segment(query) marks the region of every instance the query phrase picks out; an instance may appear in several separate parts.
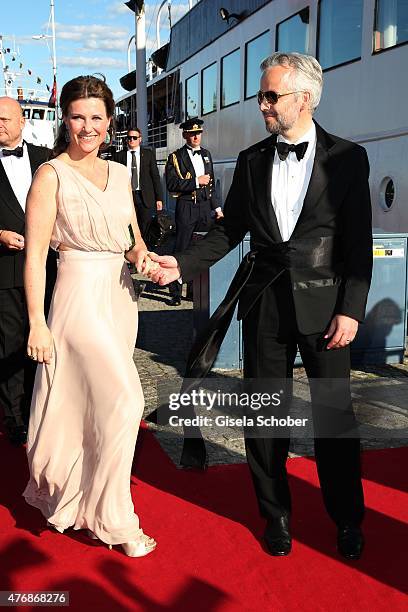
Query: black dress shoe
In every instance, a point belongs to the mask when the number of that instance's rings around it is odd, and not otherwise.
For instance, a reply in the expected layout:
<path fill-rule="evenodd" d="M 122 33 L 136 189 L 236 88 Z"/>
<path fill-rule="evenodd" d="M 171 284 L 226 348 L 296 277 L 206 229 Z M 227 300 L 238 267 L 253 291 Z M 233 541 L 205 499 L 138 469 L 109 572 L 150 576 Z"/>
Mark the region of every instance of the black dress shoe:
<path fill-rule="evenodd" d="M 337 544 L 338 552 L 345 558 L 349 560 L 358 560 L 361 556 L 364 545 L 364 538 L 360 527 L 346 526 L 344 527 L 338 527 Z"/>
<path fill-rule="evenodd" d="M 287 516 L 281 516 L 281 517 L 268 521 L 267 524 L 264 535 L 264 540 L 269 553 L 274 556 L 283 556 L 287 555 L 291 552 L 292 544 L 292 540 L 289 528 L 289 520 Z"/>
<path fill-rule="evenodd" d="M 181 300 L 180 298 L 176 296 L 172 296 L 168 303 L 168 305 L 173 306 L 177 306 L 181 305 Z"/>
<path fill-rule="evenodd" d="M 7 435 L 9 440 L 13 446 L 21 446 L 27 442 L 27 430 L 25 426 L 17 426 L 7 431 Z"/>

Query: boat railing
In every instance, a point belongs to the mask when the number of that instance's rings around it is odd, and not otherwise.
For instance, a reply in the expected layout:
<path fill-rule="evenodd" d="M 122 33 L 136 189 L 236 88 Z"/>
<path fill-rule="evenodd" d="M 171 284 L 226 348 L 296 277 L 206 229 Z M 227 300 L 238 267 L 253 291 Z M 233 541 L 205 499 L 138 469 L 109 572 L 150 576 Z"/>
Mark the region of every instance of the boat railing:
<path fill-rule="evenodd" d="M 154 148 L 167 147 L 167 128 L 168 120 L 163 120 L 149 124 L 148 125 L 148 145 Z"/>

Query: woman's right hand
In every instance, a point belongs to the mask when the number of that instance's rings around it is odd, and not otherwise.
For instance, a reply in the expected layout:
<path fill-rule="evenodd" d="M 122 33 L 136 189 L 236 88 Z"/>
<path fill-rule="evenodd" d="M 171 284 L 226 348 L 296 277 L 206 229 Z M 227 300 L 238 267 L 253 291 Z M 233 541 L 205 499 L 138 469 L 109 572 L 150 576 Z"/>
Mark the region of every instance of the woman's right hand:
<path fill-rule="evenodd" d="M 53 337 L 46 323 L 45 322 L 30 326 L 30 331 L 28 340 L 27 351 L 28 357 L 40 363 L 50 364 L 53 354 Z"/>

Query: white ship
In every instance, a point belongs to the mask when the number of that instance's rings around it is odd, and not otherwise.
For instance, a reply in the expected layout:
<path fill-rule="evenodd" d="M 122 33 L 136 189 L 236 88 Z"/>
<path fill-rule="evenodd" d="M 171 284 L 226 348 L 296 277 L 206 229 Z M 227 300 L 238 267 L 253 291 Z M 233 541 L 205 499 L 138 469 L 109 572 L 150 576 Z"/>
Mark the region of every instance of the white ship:
<path fill-rule="evenodd" d="M 155 147 L 159 165 L 162 170 L 168 154 L 183 143 L 179 123 L 188 118 L 197 116 L 205 120 L 203 144 L 211 150 L 215 165 L 216 187 L 223 202 L 231 182 L 235 162 L 239 151 L 266 137 L 264 123 L 260 115 L 255 95 L 259 87 L 259 63 L 273 51 L 296 51 L 316 56 L 324 70 L 324 90 L 321 103 L 315 117 L 327 131 L 358 142 L 367 149 L 371 168 L 370 183 L 373 205 L 373 226 L 388 231 L 408 231 L 408 173 L 406 169 L 408 154 L 408 123 L 405 109 L 408 92 L 408 82 L 405 76 L 408 62 L 408 1 L 402 0 L 201 0 L 172 27 L 170 41 L 153 54 L 152 58 L 158 68 L 154 77 L 148 81 L 148 102 L 149 124 L 148 143 Z M 117 100 L 119 136 L 123 135 L 125 126 L 137 123 L 134 71 L 121 79 L 122 86 L 130 92 Z"/>
<path fill-rule="evenodd" d="M 43 89 L 35 87 L 24 87 L 18 83 L 22 80 L 23 75 L 12 68 L 11 62 L 7 63 L 6 58 L 13 57 L 15 62 L 18 52 L 12 51 L 3 47 L 3 38 L 0 34 L 0 57 L 3 73 L 3 85 L 0 89 L 0 95 L 8 96 L 18 100 L 22 107 L 24 116 L 26 120 L 23 132 L 23 137 L 26 141 L 36 145 L 52 148 L 54 143 L 55 133 L 56 111 L 53 105 L 49 104 L 50 93 Z"/>

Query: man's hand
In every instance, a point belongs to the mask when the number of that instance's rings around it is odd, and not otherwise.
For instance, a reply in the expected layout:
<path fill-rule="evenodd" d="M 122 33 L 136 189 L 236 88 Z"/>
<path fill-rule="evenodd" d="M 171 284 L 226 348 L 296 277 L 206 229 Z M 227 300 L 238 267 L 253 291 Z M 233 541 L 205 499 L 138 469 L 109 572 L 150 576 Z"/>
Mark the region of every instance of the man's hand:
<path fill-rule="evenodd" d="M 326 335 L 323 337 L 326 339 L 331 338 L 331 339 L 327 346 L 327 349 L 335 348 L 336 349 L 343 348 L 349 345 L 355 338 L 358 328 L 358 322 L 354 319 L 345 315 L 336 315 L 332 320 Z"/>
<path fill-rule="evenodd" d="M 156 201 L 156 207 L 157 211 L 162 211 L 163 207 L 163 205 L 162 201 Z"/>
<path fill-rule="evenodd" d="M 24 236 L 21 235 L 13 231 L 3 230 L 0 236 L 0 244 L 5 247 L 11 250 L 24 250 Z"/>
<path fill-rule="evenodd" d="M 210 175 L 206 174 L 205 175 L 199 176 L 198 179 L 197 179 L 200 186 L 205 186 L 209 184 L 211 179 Z"/>
<path fill-rule="evenodd" d="M 216 216 L 215 217 L 216 219 L 220 219 L 224 217 L 224 215 L 221 209 L 219 210 L 214 211 L 216 212 Z"/>
<path fill-rule="evenodd" d="M 152 261 L 157 263 L 159 266 L 157 270 L 150 270 L 149 275 L 150 280 L 161 285 L 166 285 L 180 278 L 181 272 L 175 257 L 171 256 L 160 256 L 153 252 L 149 252 L 149 256 Z"/>

